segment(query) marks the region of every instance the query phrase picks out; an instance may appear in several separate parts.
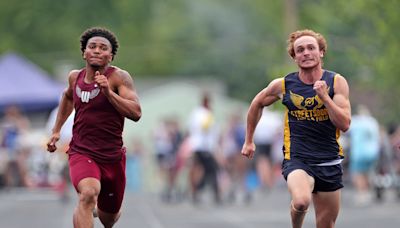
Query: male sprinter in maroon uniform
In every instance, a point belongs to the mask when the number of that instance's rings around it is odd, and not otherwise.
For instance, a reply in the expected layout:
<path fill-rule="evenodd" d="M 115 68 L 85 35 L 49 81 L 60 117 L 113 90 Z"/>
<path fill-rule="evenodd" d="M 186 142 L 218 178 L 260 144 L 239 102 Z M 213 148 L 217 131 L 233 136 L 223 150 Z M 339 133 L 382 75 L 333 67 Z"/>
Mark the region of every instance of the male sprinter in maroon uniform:
<path fill-rule="evenodd" d="M 97 214 L 104 227 L 108 228 L 113 226 L 120 216 L 120 210 L 123 198 L 126 180 L 125 173 L 125 148 L 123 147 L 122 134 L 124 123 L 124 118 L 126 117 L 136 122 L 141 118 L 141 109 L 137 94 L 135 90 L 133 81 L 129 73 L 119 68 L 110 65 L 118 49 L 118 42 L 113 33 L 103 28 L 90 28 L 83 33 L 80 40 L 83 57 L 86 62 L 85 68 L 71 71 L 69 75 L 69 84 L 64 92 L 60 103 L 56 121 L 47 148 L 48 152 L 53 152 L 57 149 L 56 144 L 60 137 L 60 131 L 67 118 L 75 107 L 76 111 L 73 128 L 73 135 L 68 152 L 69 158 L 70 177 L 79 197 L 79 202 L 73 216 L 73 223 L 75 228 L 84 228 L 93 227 L 93 211 L 97 204 Z"/>

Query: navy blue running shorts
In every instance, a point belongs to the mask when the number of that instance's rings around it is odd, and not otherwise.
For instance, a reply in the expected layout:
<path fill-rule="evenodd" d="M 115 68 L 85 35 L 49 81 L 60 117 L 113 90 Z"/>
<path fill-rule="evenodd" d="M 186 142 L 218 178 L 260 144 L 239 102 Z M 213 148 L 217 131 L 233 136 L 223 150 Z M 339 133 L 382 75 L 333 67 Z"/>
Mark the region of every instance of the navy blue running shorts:
<path fill-rule="evenodd" d="M 295 170 L 298 169 L 304 170 L 308 175 L 312 176 L 315 180 L 314 188 L 312 193 L 321 192 L 331 192 L 343 188 L 343 182 L 342 178 L 343 174 L 343 170 L 341 164 L 326 166 L 309 165 L 300 160 L 296 159 L 289 160 L 284 160 L 282 164 L 282 174 L 286 181 L 289 174 L 290 173 Z"/>

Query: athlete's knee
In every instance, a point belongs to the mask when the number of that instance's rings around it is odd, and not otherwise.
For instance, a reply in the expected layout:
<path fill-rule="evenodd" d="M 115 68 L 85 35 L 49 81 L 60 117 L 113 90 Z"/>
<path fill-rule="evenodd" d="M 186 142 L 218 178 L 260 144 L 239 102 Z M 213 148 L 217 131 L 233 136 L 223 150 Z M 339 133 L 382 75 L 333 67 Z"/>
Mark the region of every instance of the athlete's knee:
<path fill-rule="evenodd" d="M 335 227 L 335 220 L 337 219 L 333 218 L 326 218 L 318 217 L 317 215 L 316 222 L 317 228 L 331 228 Z"/>
<path fill-rule="evenodd" d="M 291 202 L 291 206 L 294 211 L 299 212 L 306 212 L 308 209 L 311 202 L 311 199 L 307 197 L 301 197 L 299 198 L 293 199 Z"/>
<path fill-rule="evenodd" d="M 97 203 L 98 191 L 96 191 L 96 189 L 92 187 L 84 187 L 86 188 L 82 188 L 79 194 L 80 201 L 85 204 L 91 204 L 95 205 Z"/>
<path fill-rule="evenodd" d="M 103 224 L 105 228 L 109 228 L 113 227 L 113 226 L 119 219 L 121 214 L 120 210 L 118 213 L 114 214 L 105 213 L 99 210 L 99 218 L 102 224 Z"/>
<path fill-rule="evenodd" d="M 321 209 L 316 212 L 316 220 L 317 228 L 333 228 L 335 225 L 336 219 L 338 215 L 338 211 L 336 214 L 331 208 L 324 208 L 326 209 L 322 210 Z"/>
<path fill-rule="evenodd" d="M 106 220 L 102 220 L 100 219 L 104 227 L 105 228 L 112 228 L 114 225 L 118 220 L 118 218 L 114 218 L 116 219 Z"/>

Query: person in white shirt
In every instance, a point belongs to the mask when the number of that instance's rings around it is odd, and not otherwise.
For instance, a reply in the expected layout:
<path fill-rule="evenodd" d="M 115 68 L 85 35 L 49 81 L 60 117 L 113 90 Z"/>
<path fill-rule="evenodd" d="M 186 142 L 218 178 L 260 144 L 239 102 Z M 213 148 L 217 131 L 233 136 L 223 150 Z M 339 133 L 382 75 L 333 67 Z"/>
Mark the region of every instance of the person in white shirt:
<path fill-rule="evenodd" d="M 255 158 L 256 168 L 257 174 L 260 180 L 261 188 L 272 188 L 274 184 L 273 158 L 273 149 L 277 139 L 277 134 L 281 133 L 281 129 L 283 124 L 283 121 L 279 114 L 268 109 L 268 107 L 264 107 L 262 116 L 256 128 L 254 135 L 254 142 L 256 146 L 256 154 Z"/>
<path fill-rule="evenodd" d="M 192 113 L 190 118 L 189 127 L 190 142 L 193 153 L 192 162 L 189 173 L 191 191 L 193 202 L 198 203 L 199 201 L 198 191 L 208 183 L 211 185 L 214 195 L 214 199 L 217 204 L 221 202 L 220 191 L 217 178 L 218 165 L 214 155 L 218 140 L 218 137 L 215 119 L 210 107 L 210 98 L 208 94 L 203 94 L 201 106 L 197 107 Z"/>

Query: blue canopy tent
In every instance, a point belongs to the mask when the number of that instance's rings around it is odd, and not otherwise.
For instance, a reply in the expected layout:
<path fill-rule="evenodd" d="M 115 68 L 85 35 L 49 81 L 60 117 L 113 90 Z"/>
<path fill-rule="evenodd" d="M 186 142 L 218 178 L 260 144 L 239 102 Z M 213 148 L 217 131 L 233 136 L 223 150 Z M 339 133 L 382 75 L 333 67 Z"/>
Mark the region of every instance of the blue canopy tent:
<path fill-rule="evenodd" d="M 50 78 L 50 76 L 31 62 L 24 58 L 14 53 L 10 53 L 2 56 L 0 59 L 0 112 L 3 112 L 6 107 L 12 105 L 16 105 L 21 109 L 27 112 L 43 111 L 52 109 L 57 105 L 64 86 L 63 84 Z"/>

